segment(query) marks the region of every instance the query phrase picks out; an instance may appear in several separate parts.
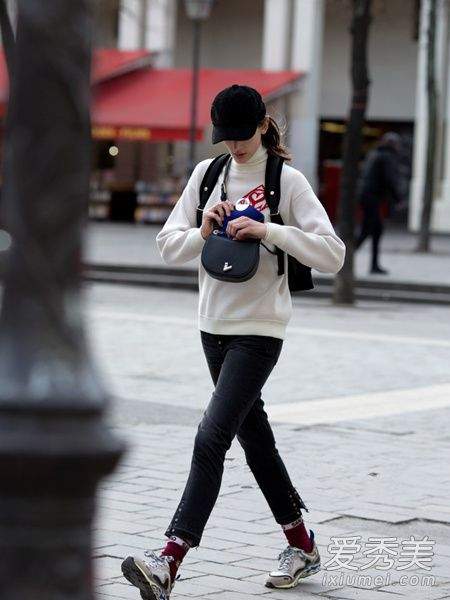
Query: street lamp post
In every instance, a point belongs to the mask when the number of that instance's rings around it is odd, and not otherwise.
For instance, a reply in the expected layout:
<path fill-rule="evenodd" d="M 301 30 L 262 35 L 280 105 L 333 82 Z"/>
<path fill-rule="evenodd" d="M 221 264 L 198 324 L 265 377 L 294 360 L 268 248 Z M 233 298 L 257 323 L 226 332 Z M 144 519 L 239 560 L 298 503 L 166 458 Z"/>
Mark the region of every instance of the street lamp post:
<path fill-rule="evenodd" d="M 2 219 L 12 239 L 6 265 L 0 321 L 0 598 L 6 600 L 94 600 L 91 560 L 91 538 L 97 482 L 114 468 L 123 450 L 122 443 L 111 434 L 101 418 L 107 395 L 96 374 L 83 324 L 81 286 L 82 230 L 87 214 L 90 167 L 90 121 L 89 117 L 91 25 L 90 0 L 18 0 L 17 40 L 13 49 L 14 66 L 7 119 L 2 197 Z"/>
<path fill-rule="evenodd" d="M 191 102 L 190 138 L 189 153 L 188 175 L 191 174 L 195 166 L 195 150 L 197 126 L 197 113 L 198 101 L 199 79 L 200 57 L 201 22 L 207 20 L 215 0 L 185 0 L 186 13 L 193 23 L 193 48 Z"/>
<path fill-rule="evenodd" d="M 140 19 L 139 28 L 139 47 L 143 49 L 147 49 L 147 32 L 148 10 L 148 0 L 141 0 L 140 12 L 139 21 Z"/>

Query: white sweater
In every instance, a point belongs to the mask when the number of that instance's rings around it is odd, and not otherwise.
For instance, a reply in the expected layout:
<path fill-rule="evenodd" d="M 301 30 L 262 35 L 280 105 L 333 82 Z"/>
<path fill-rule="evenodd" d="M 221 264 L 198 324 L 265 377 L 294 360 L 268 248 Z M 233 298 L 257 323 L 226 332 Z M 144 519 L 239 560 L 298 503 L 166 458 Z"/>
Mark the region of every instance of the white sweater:
<path fill-rule="evenodd" d="M 341 269 L 345 255 L 345 245 L 336 234 L 326 212 L 303 174 L 291 166 L 284 163 L 281 176 L 281 195 L 279 210 L 285 225 L 268 222 L 270 211 L 264 198 L 264 186 L 267 152 L 262 144 L 247 163 L 240 164 L 232 159 L 227 186 L 228 199 L 234 203 L 244 196 L 248 196 L 252 204 L 264 213 L 267 231 L 264 243 L 272 250 L 277 246 L 304 264 L 322 272 L 335 273 Z M 234 335 L 239 334 L 265 335 L 284 339 L 286 327 L 292 313 L 292 304 L 287 275 L 287 258 L 285 254 L 285 274 L 279 277 L 277 257 L 261 246 L 259 267 L 254 276 L 245 282 L 236 283 L 219 281 L 209 276 L 199 261 L 199 287 L 198 328 L 209 333 Z M 197 165 L 164 226 L 157 236 L 156 243 L 163 259 L 168 264 L 179 265 L 199 257 L 205 241 L 196 225 L 196 211 L 199 201 L 199 187 L 206 170 L 212 159 L 207 159 Z M 223 172 L 206 205 L 208 207 L 220 203 L 220 184 L 223 177 Z"/>

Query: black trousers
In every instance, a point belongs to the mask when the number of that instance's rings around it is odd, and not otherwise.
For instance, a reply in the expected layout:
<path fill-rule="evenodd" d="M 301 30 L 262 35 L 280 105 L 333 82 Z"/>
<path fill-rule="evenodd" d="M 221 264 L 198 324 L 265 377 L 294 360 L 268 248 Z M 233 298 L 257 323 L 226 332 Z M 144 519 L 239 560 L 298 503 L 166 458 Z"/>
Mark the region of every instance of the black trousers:
<path fill-rule="evenodd" d="M 201 331 L 201 339 L 207 362 L 215 387 L 213 394 L 199 424 L 195 439 L 189 476 L 177 509 L 165 533 L 167 537 L 176 535 L 187 541 L 194 547 L 199 545 L 206 524 L 219 494 L 223 472 L 225 456 L 235 436 L 244 450 L 247 462 L 278 524 L 290 523 L 302 515 L 300 508 L 308 510 L 292 483 L 277 449 L 273 433 L 266 414 L 261 394 L 263 386 L 278 360 L 283 344 L 281 339 L 268 336 L 252 335 L 217 335 Z"/>
<path fill-rule="evenodd" d="M 375 202 L 362 202 L 361 206 L 363 213 L 363 218 L 360 232 L 355 242 L 355 249 L 358 249 L 368 237 L 372 237 L 372 268 L 380 266 L 378 261 L 380 241 L 383 231 L 383 222 L 380 214 L 379 203 Z"/>

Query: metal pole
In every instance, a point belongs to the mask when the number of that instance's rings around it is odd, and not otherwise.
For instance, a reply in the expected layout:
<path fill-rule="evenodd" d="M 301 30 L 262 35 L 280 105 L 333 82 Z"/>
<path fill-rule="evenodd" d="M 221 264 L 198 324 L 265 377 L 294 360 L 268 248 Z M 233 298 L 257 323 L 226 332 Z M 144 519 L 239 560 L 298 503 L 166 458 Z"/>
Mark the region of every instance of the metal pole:
<path fill-rule="evenodd" d="M 97 376 L 86 339 L 81 306 L 81 237 L 87 215 L 90 163 L 90 121 L 89 117 L 91 21 L 89 0 L 19 0 L 18 30 L 6 132 L 6 149 L 2 206 L 5 227 L 13 237 L 5 274 L 0 323 L 0 597 L 5 600 L 92 600 L 91 531 L 97 482 L 113 470 L 124 446 L 112 436 L 101 420 L 107 395 Z"/>
<path fill-rule="evenodd" d="M 140 5 L 140 12 L 139 19 L 140 17 L 139 30 L 139 47 L 146 50 L 147 44 L 147 26 L 148 4 L 148 0 L 140 0 L 141 4 Z"/>
<path fill-rule="evenodd" d="M 139 45 L 140 48 L 144 50 L 147 48 L 147 34 L 148 24 L 147 20 L 148 12 L 148 0 L 140 0 Z M 143 142 L 138 140 L 133 142 L 133 167 L 134 189 L 136 192 L 136 183 L 140 180 L 141 176 L 143 149 Z"/>
<path fill-rule="evenodd" d="M 193 57 L 192 80 L 191 111 L 190 137 L 189 156 L 188 176 L 190 176 L 195 167 L 196 153 L 197 112 L 198 106 L 199 77 L 200 55 L 201 29 L 201 21 L 198 19 L 193 19 Z"/>

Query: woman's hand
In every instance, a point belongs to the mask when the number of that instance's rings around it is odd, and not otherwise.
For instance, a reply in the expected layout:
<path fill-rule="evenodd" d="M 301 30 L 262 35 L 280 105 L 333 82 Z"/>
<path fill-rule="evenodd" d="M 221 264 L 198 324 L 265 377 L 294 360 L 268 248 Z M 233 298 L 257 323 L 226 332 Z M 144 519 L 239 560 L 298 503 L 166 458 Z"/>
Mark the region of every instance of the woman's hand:
<path fill-rule="evenodd" d="M 234 205 L 229 201 L 223 201 L 203 211 L 203 219 L 201 229 L 201 236 L 205 239 L 211 234 L 216 225 L 221 227 L 225 216 L 229 216 L 234 208 Z"/>
<path fill-rule="evenodd" d="M 267 229 L 266 224 L 254 220 L 248 217 L 243 216 L 232 220 L 227 225 L 226 231 L 228 235 L 237 240 L 242 240 L 251 238 L 262 239 L 265 237 Z"/>

